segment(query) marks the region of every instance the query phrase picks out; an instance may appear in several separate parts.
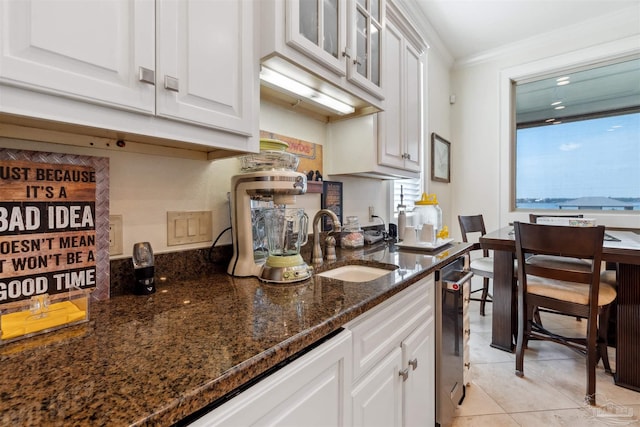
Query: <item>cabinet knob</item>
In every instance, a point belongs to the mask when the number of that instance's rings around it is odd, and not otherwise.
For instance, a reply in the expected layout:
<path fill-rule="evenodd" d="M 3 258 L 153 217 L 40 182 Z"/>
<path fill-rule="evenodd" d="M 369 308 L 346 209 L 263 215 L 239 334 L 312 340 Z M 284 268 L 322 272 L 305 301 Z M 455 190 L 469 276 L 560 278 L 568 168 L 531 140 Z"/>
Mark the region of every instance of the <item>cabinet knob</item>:
<path fill-rule="evenodd" d="M 138 73 L 139 81 L 140 81 L 153 85 L 155 85 L 155 72 L 152 70 L 143 67 L 139 67 Z"/>
<path fill-rule="evenodd" d="M 402 377 L 403 381 L 407 381 L 409 375 L 409 371 L 408 368 L 406 369 L 404 369 L 399 372 L 399 376 Z"/>
<path fill-rule="evenodd" d="M 164 81 L 164 85 L 165 89 L 177 92 L 179 91 L 179 80 L 176 78 L 166 75 L 165 76 Z"/>
<path fill-rule="evenodd" d="M 418 361 L 417 358 L 415 358 L 413 359 L 408 361 L 408 364 L 411 366 L 413 370 L 417 369 L 418 365 Z"/>

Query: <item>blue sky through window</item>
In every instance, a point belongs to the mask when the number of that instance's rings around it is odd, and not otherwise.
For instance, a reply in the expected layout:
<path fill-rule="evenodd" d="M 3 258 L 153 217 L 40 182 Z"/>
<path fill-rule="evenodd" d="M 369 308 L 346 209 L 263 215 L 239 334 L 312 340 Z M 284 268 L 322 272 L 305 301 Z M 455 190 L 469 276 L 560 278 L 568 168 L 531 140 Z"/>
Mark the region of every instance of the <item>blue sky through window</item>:
<path fill-rule="evenodd" d="M 640 113 L 621 115 L 517 130 L 516 199 L 535 199 L 562 198 L 572 199 L 583 197 L 640 198 Z"/>

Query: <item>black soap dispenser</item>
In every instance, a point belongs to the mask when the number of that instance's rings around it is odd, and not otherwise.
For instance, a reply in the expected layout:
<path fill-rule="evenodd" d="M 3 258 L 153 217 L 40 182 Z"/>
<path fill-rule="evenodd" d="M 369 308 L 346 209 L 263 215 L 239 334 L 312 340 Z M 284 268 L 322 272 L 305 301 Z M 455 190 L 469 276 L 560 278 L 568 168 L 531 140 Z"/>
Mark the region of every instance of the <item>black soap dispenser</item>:
<path fill-rule="evenodd" d="M 155 293 L 156 289 L 155 290 L 154 276 L 155 272 L 153 251 L 149 242 L 140 242 L 133 245 L 133 261 L 135 282 L 134 285 L 134 293 L 138 295 L 146 295 Z"/>

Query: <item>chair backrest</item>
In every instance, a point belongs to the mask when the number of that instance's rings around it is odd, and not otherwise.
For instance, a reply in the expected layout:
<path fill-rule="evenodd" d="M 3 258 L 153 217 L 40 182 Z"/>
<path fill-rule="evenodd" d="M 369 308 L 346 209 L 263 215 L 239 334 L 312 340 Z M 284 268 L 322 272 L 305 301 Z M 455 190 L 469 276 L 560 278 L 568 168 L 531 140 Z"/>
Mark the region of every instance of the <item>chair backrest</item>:
<path fill-rule="evenodd" d="M 597 301 L 600 278 L 600 273 L 605 226 L 583 227 L 544 225 L 514 222 L 516 249 L 516 255 L 518 262 L 518 279 L 520 284 L 526 288 L 526 276 L 530 275 L 591 285 L 590 301 Z M 531 255 L 548 255 L 579 260 L 591 260 L 587 268 L 573 268 L 567 267 L 568 264 L 560 262 L 532 262 Z"/>
<path fill-rule="evenodd" d="M 482 236 L 486 234 L 486 230 L 483 218 L 481 214 L 479 215 L 463 216 L 459 215 L 458 218 L 462 236 L 463 242 L 468 242 L 468 234 L 479 233 L 479 236 Z M 488 250 L 483 250 L 484 257 L 488 256 Z M 478 250 L 479 245 L 473 248 Z"/>
<path fill-rule="evenodd" d="M 459 215 L 458 217 L 463 240 L 464 242 L 468 242 L 468 233 L 480 233 L 481 236 L 487 233 L 486 231 L 482 215 L 463 216 Z"/>
<path fill-rule="evenodd" d="M 541 217 L 568 218 L 584 218 L 583 214 L 560 215 L 559 215 L 537 214 L 529 214 L 529 222 L 533 224 L 537 224 L 537 219 Z"/>

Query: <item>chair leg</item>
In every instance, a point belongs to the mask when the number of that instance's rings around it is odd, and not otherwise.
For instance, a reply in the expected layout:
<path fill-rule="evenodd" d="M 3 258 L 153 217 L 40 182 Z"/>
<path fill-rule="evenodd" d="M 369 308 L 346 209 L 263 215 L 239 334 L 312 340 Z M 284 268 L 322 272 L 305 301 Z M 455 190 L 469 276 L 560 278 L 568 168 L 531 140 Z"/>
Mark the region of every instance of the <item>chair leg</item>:
<path fill-rule="evenodd" d="M 539 325 L 542 326 L 542 321 L 540 316 L 540 312 L 537 307 L 534 308 L 533 317 L 534 321 Z"/>
<path fill-rule="evenodd" d="M 483 277 L 483 287 L 481 296 L 480 309 L 480 314 L 481 316 L 485 316 L 485 309 L 489 288 L 489 278 L 485 277 L 484 279 Z"/>
<path fill-rule="evenodd" d="M 521 295 L 518 296 L 517 312 L 518 324 L 516 346 L 516 374 L 519 378 L 524 376 L 523 364 L 524 360 L 524 352 L 527 345 L 527 336 L 530 329 L 530 323 L 528 317 L 528 312 L 532 311 L 525 307 Z"/>
<path fill-rule="evenodd" d="M 599 307 L 598 326 L 598 359 L 602 358 L 604 368 L 606 373 L 612 374 L 608 356 L 608 327 L 610 312 L 610 305 L 603 307 Z M 596 360 L 596 364 L 599 362 Z"/>
<path fill-rule="evenodd" d="M 586 365 L 587 371 L 587 379 L 586 402 L 590 405 L 595 405 L 596 401 L 596 364 L 598 363 L 597 330 L 596 320 L 592 321 L 588 319 L 587 334 L 587 361 Z"/>

